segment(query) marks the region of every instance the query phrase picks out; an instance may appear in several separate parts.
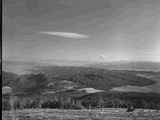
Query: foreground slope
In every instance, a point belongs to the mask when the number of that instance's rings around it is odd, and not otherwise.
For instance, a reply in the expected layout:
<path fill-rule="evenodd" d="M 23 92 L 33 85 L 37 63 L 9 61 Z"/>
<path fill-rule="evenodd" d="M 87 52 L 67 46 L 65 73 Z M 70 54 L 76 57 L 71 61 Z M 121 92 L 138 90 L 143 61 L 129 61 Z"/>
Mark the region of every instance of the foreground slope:
<path fill-rule="evenodd" d="M 47 109 L 32 109 L 17 111 L 16 114 L 16 118 L 22 119 L 35 120 L 37 119 L 42 120 L 159 120 L 160 118 L 160 111 L 151 110 L 143 109 L 139 109 L 135 110 L 132 114 L 126 112 L 126 109 L 110 108 L 106 108 L 108 109 L 98 110 L 65 110 Z M 2 114 L 2 120 L 11 120 L 11 114 L 7 114 L 9 113 L 7 111 L 3 111 Z"/>

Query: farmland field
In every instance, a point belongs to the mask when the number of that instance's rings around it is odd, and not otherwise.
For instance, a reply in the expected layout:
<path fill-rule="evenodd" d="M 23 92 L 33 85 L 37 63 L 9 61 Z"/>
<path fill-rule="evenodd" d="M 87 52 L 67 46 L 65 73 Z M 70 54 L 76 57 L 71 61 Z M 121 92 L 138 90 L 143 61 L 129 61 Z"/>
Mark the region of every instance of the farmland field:
<path fill-rule="evenodd" d="M 134 112 L 130 113 L 126 112 L 126 109 L 114 108 L 104 108 L 106 109 L 102 109 L 82 110 L 69 110 L 51 109 L 31 109 L 17 110 L 15 116 L 16 114 L 16 120 L 160 120 L 160 111 L 156 110 L 140 109 L 136 109 Z M 11 112 L 7 111 L 2 111 L 2 120 L 11 120 Z"/>

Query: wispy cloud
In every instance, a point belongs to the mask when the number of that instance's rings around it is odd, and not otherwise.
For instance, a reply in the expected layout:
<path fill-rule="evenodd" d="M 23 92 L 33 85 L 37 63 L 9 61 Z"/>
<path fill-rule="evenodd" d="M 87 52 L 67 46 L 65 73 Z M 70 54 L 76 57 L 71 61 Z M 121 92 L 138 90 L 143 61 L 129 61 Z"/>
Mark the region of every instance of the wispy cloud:
<path fill-rule="evenodd" d="M 76 33 L 66 32 L 39 32 L 42 34 L 50 35 L 62 37 L 66 38 L 79 39 L 84 39 L 90 37 L 88 35 Z"/>

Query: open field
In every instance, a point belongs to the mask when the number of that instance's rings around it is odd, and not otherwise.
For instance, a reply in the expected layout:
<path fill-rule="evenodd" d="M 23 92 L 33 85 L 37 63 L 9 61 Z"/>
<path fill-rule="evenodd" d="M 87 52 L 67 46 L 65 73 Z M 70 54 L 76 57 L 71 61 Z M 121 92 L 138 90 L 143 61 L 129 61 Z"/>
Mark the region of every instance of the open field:
<path fill-rule="evenodd" d="M 102 110 L 96 109 L 98 110 L 69 110 L 51 109 L 33 109 L 17 110 L 16 113 L 16 118 L 19 120 L 160 120 L 160 111 L 155 110 L 141 109 L 137 109 L 133 112 L 132 113 L 128 113 L 127 114 L 126 109 L 112 108 L 106 108 Z M 3 111 L 2 114 L 2 120 L 11 120 L 11 112 L 5 111 Z"/>

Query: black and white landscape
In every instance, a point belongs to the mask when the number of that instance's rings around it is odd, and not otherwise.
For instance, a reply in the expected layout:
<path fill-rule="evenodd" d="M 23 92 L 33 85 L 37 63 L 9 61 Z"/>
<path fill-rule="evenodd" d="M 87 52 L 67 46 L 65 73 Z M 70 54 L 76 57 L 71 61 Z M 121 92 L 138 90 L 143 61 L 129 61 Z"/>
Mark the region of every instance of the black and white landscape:
<path fill-rule="evenodd" d="M 23 120 L 35 120 L 39 119 L 44 120 L 121 120 L 160 120 L 160 27 L 160 0 L 3 0 L 2 3 L 3 28 L 2 35 L 2 92 L 2 120 L 16 119 Z"/>

